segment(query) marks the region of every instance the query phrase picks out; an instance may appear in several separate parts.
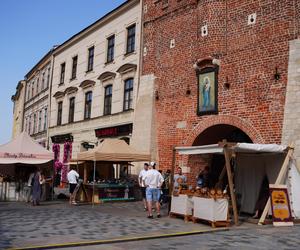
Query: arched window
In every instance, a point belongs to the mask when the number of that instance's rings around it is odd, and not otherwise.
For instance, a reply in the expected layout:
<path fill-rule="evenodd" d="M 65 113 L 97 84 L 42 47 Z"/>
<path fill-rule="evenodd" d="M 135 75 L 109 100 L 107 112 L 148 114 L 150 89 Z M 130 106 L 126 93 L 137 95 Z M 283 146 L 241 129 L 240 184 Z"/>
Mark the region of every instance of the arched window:
<path fill-rule="evenodd" d="M 105 87 L 105 91 L 104 104 L 104 115 L 108 115 L 111 114 L 112 98 L 112 85 L 109 85 Z"/>
<path fill-rule="evenodd" d="M 128 78 L 130 79 L 125 80 L 124 91 L 124 98 L 123 109 L 124 111 L 129 110 L 133 108 L 133 78 Z"/>

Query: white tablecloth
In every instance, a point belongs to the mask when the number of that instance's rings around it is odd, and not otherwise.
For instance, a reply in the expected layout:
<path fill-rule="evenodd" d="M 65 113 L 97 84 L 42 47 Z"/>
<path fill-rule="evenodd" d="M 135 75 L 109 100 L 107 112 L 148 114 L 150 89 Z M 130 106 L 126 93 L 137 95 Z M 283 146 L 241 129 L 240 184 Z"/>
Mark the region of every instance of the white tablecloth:
<path fill-rule="evenodd" d="M 215 199 L 209 198 L 193 197 L 194 209 L 194 217 L 214 222 L 217 221 L 225 221 L 227 220 L 228 208 L 228 200 L 226 199 L 219 199 L 213 200 Z"/>
<path fill-rule="evenodd" d="M 193 199 L 188 197 L 187 195 L 182 195 L 182 194 L 178 196 L 172 196 L 171 204 L 171 208 L 170 212 L 173 213 L 185 215 L 192 215 L 193 205 Z"/>

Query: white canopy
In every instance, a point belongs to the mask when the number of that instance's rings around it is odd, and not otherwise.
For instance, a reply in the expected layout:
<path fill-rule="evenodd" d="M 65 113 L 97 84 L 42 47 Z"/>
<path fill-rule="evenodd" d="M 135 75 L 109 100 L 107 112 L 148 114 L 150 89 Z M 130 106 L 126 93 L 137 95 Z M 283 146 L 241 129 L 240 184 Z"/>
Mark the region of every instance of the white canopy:
<path fill-rule="evenodd" d="M 13 140 L 7 143 L 0 146 L 0 164 L 13 164 L 17 163 L 30 164 L 41 164 L 46 163 L 54 159 L 53 153 L 47 150 L 32 139 L 26 132 L 22 132 L 20 135 Z"/>
<path fill-rule="evenodd" d="M 287 148 L 287 146 L 274 144 L 260 144 L 242 143 L 238 143 L 231 147 L 231 148 L 234 152 L 253 153 L 283 153 Z M 210 145 L 199 146 L 181 147 L 177 147 L 175 148 L 181 156 L 182 155 L 186 155 L 203 154 L 213 154 L 220 153 L 222 154 L 224 150 L 223 147 L 217 144 L 212 144 Z"/>
<path fill-rule="evenodd" d="M 124 140 L 114 139 L 104 139 L 104 141 L 100 143 L 97 147 L 89 151 L 81 152 L 77 154 L 77 160 L 103 161 L 122 162 L 128 162 L 149 161 L 150 159 L 150 155 L 146 153 L 138 151 L 131 146 L 127 144 Z"/>

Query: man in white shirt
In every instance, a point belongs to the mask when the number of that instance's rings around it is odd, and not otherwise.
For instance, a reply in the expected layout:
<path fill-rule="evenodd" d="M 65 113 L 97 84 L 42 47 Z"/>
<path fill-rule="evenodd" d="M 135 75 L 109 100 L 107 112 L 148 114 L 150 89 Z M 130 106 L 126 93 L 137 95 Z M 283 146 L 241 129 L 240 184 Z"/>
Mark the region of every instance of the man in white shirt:
<path fill-rule="evenodd" d="M 149 168 L 149 169 L 143 179 L 144 184 L 146 187 L 146 195 L 148 211 L 148 218 L 153 218 L 152 211 L 152 202 L 155 202 L 156 206 L 157 216 L 159 218 L 161 217 L 160 212 L 160 205 L 159 201 L 161 192 L 161 186 L 164 181 L 163 177 L 162 176 L 155 168 L 156 163 L 155 162 L 151 162 Z"/>
<path fill-rule="evenodd" d="M 73 193 L 77 185 L 77 179 L 79 178 L 79 174 L 74 170 L 74 166 L 71 166 L 70 170 L 67 175 L 67 177 L 69 184 L 70 200 L 70 204 L 72 204 L 76 205 L 75 199 L 75 195 L 73 195 Z"/>
<path fill-rule="evenodd" d="M 140 171 L 138 180 L 139 182 L 139 184 L 142 195 L 144 207 L 145 212 L 147 210 L 146 193 L 146 188 L 143 182 L 143 179 L 146 174 L 148 170 L 149 165 L 148 163 L 144 163 L 144 168 Z"/>

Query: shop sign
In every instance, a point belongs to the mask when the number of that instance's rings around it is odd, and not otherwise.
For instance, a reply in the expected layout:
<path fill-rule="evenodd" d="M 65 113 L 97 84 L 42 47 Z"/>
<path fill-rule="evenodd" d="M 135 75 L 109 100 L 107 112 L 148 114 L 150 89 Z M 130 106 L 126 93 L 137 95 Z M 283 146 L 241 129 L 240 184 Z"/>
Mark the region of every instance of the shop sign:
<path fill-rule="evenodd" d="M 95 132 L 96 137 L 101 138 L 106 137 L 110 137 L 123 136 L 128 135 L 132 133 L 132 124 L 128 124 L 124 125 L 116 126 L 112 127 L 96 129 Z"/>
<path fill-rule="evenodd" d="M 73 142 L 73 138 L 72 134 L 63 134 L 61 135 L 56 135 L 51 137 L 52 144 L 53 143 L 59 143 L 57 144 L 68 142 Z"/>
<path fill-rule="evenodd" d="M 287 187 L 286 185 L 271 185 L 270 183 L 270 191 L 271 203 L 273 219 L 273 225 L 276 226 L 292 226 L 293 224 L 293 220 L 291 212 L 290 204 Z"/>

